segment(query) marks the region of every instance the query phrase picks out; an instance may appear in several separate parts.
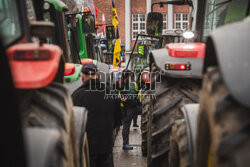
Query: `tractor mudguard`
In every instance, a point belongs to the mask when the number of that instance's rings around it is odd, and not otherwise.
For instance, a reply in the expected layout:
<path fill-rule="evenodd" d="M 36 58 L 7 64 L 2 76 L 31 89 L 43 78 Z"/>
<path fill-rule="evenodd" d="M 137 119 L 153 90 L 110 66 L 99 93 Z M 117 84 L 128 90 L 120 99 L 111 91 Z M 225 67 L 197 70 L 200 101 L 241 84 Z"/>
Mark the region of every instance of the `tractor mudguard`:
<path fill-rule="evenodd" d="M 74 106 L 73 108 L 75 120 L 76 123 L 77 133 L 79 141 L 79 142 L 82 141 L 82 136 L 83 138 L 86 128 L 87 118 L 88 110 L 86 108 L 82 107 Z"/>
<path fill-rule="evenodd" d="M 99 62 L 98 61 L 96 65 L 100 73 L 100 82 L 104 83 L 108 85 L 110 84 L 110 83 L 109 66 L 107 64 Z M 79 77 L 79 79 L 73 82 L 64 82 L 64 84 L 69 90 L 70 94 L 71 94 L 78 88 L 83 84 L 82 81 L 81 77 Z M 79 74 L 76 75 L 80 75 L 81 69 L 81 67 L 79 66 L 80 68 L 76 68 L 76 71 L 79 71 L 80 70 Z M 70 75 L 69 77 L 65 76 L 67 77 L 64 76 L 64 81 L 66 81 L 66 78 L 70 78 Z"/>
<path fill-rule="evenodd" d="M 28 164 L 29 167 L 44 167 L 48 166 L 49 158 L 53 157 L 60 141 L 60 134 L 58 130 L 54 129 L 34 128 L 27 128 L 25 131 L 25 136 Z"/>
<path fill-rule="evenodd" d="M 67 63 L 65 64 L 69 64 L 73 66 L 74 64 L 74 73 L 69 75 L 64 75 L 64 83 L 70 83 L 75 82 L 79 80 L 81 76 L 81 72 L 82 66 L 81 64 L 75 64 Z"/>
<path fill-rule="evenodd" d="M 204 71 L 209 66 L 218 66 L 222 75 L 222 78 L 232 97 L 237 101 L 243 105 L 249 108 L 250 106 L 249 100 L 250 98 L 250 91 L 249 87 L 250 81 L 250 55 L 249 57 L 250 49 L 249 45 L 250 41 L 250 32 L 249 34 L 250 26 L 250 22 L 248 21 L 227 25 L 217 29 L 212 33 L 208 39 L 207 43 L 207 47 L 204 67 Z"/>
<path fill-rule="evenodd" d="M 25 43 L 21 44 L 17 44 L 10 47 L 7 51 L 9 61 L 14 81 L 16 88 L 23 89 L 35 89 L 44 87 L 51 83 L 53 80 L 60 81 L 63 77 L 64 67 L 61 67 L 63 62 L 61 61 L 62 51 L 58 46 L 50 44 L 45 44 L 41 45 L 33 43 Z"/>
<path fill-rule="evenodd" d="M 181 109 L 182 113 L 183 113 L 187 129 L 188 145 L 189 149 L 188 147 L 190 153 L 190 157 L 189 158 L 191 163 L 193 160 L 193 150 L 195 141 L 196 131 L 196 125 L 197 119 L 199 108 L 199 104 L 185 104 Z"/>
<path fill-rule="evenodd" d="M 193 50 L 189 48 L 189 52 L 187 57 L 183 56 L 184 57 L 176 57 L 170 56 L 169 52 L 168 45 L 166 45 L 166 48 L 154 50 L 151 53 L 150 58 L 150 62 L 155 62 L 156 66 L 161 70 L 162 74 L 168 77 L 179 78 L 191 78 L 202 79 L 203 59 L 205 52 L 205 45 L 200 43 L 196 43 L 200 45 L 201 49 L 197 50 Z M 164 65 L 169 63 L 172 64 L 190 64 L 192 69 L 188 70 L 166 70 Z M 176 43 L 174 44 L 169 44 L 172 45 L 176 45 L 174 46 L 176 47 L 171 50 L 175 52 L 175 54 L 184 53 L 183 48 L 185 49 L 186 46 L 193 45 L 197 45 L 194 43 L 191 44 L 187 43 Z M 203 55 L 202 56 L 194 57 L 190 57 L 192 53 L 199 55 Z"/>

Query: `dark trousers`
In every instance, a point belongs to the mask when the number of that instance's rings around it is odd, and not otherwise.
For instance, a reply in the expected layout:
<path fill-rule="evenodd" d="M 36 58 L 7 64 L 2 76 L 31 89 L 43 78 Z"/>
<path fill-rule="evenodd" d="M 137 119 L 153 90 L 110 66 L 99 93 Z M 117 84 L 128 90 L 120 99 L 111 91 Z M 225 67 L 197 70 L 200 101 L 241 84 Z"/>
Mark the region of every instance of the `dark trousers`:
<path fill-rule="evenodd" d="M 133 119 L 133 123 L 134 125 L 138 123 L 137 122 L 138 114 L 134 115 Z"/>
<path fill-rule="evenodd" d="M 105 153 L 107 154 L 94 155 L 90 155 L 90 167 L 114 167 L 113 161 L 113 157 L 112 153 Z"/>
<path fill-rule="evenodd" d="M 137 106 L 137 111 L 133 118 L 133 123 L 134 125 L 137 124 L 138 115 L 141 115 L 142 113 L 142 106 L 140 105 Z"/>
<path fill-rule="evenodd" d="M 137 111 L 136 113 L 137 108 L 135 107 L 133 108 L 126 108 L 126 114 L 122 121 L 123 126 L 122 133 L 123 141 L 123 145 L 128 144 L 129 144 L 129 133 L 132 120 L 135 115 L 137 115 Z"/>

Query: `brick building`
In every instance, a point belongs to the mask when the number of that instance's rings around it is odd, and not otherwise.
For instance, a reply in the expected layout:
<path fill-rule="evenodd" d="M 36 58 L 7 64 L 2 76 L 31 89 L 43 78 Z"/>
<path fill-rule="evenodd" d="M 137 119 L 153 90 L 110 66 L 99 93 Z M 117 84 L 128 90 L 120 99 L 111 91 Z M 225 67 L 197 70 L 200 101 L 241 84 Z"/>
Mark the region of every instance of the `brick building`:
<path fill-rule="evenodd" d="M 121 43 L 125 44 L 126 51 L 130 51 L 132 47 L 137 34 L 140 33 L 146 33 L 146 19 L 147 13 L 151 11 L 151 5 L 153 2 L 157 2 L 160 0 L 115 0 L 115 5 L 119 19 L 119 30 L 121 41 Z M 166 5 L 162 8 L 158 7 L 160 6 L 156 4 L 153 10 L 159 12 L 163 13 L 163 18 L 164 22 L 163 26 L 163 30 L 172 29 L 186 29 L 188 25 L 189 13 L 189 6 L 180 6 Z M 102 14 L 105 14 L 106 24 L 112 24 L 112 0 L 94 0 L 95 5 L 98 9 L 98 17 L 97 19 L 98 23 L 102 23 Z M 100 28 L 97 32 L 101 32 Z"/>

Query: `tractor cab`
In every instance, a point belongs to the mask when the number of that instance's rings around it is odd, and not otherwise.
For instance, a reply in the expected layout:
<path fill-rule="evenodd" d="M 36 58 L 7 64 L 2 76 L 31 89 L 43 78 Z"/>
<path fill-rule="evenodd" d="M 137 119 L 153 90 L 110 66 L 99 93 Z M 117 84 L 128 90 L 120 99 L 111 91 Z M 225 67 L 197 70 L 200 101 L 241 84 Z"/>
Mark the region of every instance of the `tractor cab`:
<path fill-rule="evenodd" d="M 126 68 L 132 71 L 136 74 L 134 79 L 138 81 L 141 79 L 143 84 L 143 77 L 141 78 L 141 75 L 144 70 L 148 71 L 154 57 L 153 55 L 152 57 L 152 51 L 165 48 L 164 50 L 168 50 L 165 46 L 171 43 L 176 43 L 176 45 L 180 45 L 177 43 L 189 42 L 194 39 L 188 39 L 183 35 L 187 33 L 185 32 L 189 29 L 187 25 L 186 25 L 185 29 L 183 29 L 163 30 L 163 14 L 158 12 L 154 12 L 154 6 L 158 4 L 161 8 L 165 5 L 190 5 L 191 7 L 192 2 L 187 1 L 187 2 L 176 0 L 177 1 L 172 1 L 156 2 L 152 3 L 151 10 L 153 12 L 149 12 L 147 16 L 147 24 L 146 30 L 147 28 L 147 34 L 137 34 L 137 36 Z M 192 30 L 187 32 L 193 34 Z"/>
<path fill-rule="evenodd" d="M 44 39 L 46 43 L 51 43 L 59 45 L 63 51 L 63 56 L 66 63 L 65 65 L 64 80 L 65 85 L 69 88 L 71 93 L 75 90 L 76 87 L 71 85 L 71 83 L 77 82 L 77 86 L 81 84 L 80 78 L 81 68 L 83 64 L 91 61 L 87 59 L 92 59 L 91 62 L 97 65 L 100 59 L 96 58 L 96 54 L 94 52 L 93 38 L 89 36 L 96 32 L 95 25 L 95 17 L 89 9 L 88 5 L 80 12 L 77 8 L 72 9 L 68 8 L 66 4 L 59 0 L 41 0 L 36 2 L 36 6 L 35 10 L 37 15 L 41 20 L 54 22 L 55 26 L 55 32 L 51 38 Z M 104 67 L 107 72 L 109 67 Z M 71 13 L 67 12 L 70 11 Z"/>
<path fill-rule="evenodd" d="M 149 53 L 154 49 L 162 48 L 163 40 L 163 38 L 158 36 L 146 35 L 142 34 L 138 34 L 132 51 L 130 55 L 126 69 L 130 69 L 129 70 L 134 72 L 135 73 L 134 78 L 135 76 L 134 80 L 136 81 L 140 78 L 141 72 L 145 69 L 149 67 L 150 57 L 149 58 Z"/>
<path fill-rule="evenodd" d="M 43 39 L 46 43 L 59 45 L 63 52 L 63 57 L 65 61 L 64 82 L 74 82 L 79 80 L 80 76 L 81 66 L 80 62 L 81 62 L 79 55 L 84 55 L 80 53 L 82 47 L 81 43 L 77 40 L 79 40 L 76 35 L 78 31 L 77 22 L 77 18 L 72 18 L 67 15 L 66 16 L 66 12 L 70 10 L 66 4 L 59 0 L 39 0 L 35 2 L 35 9 L 37 17 L 44 21 L 54 23 L 55 27 L 55 33 L 49 38 Z M 68 66 L 67 63 L 71 63 Z M 86 52 L 86 45 L 85 50 Z"/>
<path fill-rule="evenodd" d="M 135 73 L 134 78 L 135 76 L 134 80 L 139 81 L 143 83 L 145 82 L 141 76 L 142 72 L 146 73 L 149 72 L 150 62 L 150 53 L 154 50 L 164 48 L 165 45 L 171 43 L 179 43 L 184 42 L 183 34 L 183 30 L 176 29 L 174 30 L 166 30 L 163 32 L 158 30 L 159 30 L 163 29 L 161 28 L 162 24 L 154 24 L 157 23 L 150 20 L 152 19 L 158 23 L 162 22 L 161 14 L 159 13 L 154 16 L 153 17 L 154 13 L 149 13 L 148 19 L 147 22 L 147 30 L 148 34 L 138 34 L 136 39 L 134 45 L 133 49 L 130 55 L 130 59 L 129 60 L 126 68 L 134 72 Z M 150 79 L 146 79 L 147 83 Z M 158 31 L 153 30 L 154 28 Z M 158 26 L 157 28 L 154 26 Z"/>
<path fill-rule="evenodd" d="M 58 0 L 44 0 L 43 3 L 43 11 L 42 16 L 44 21 L 50 21 L 54 23 L 55 25 L 55 31 L 56 29 L 54 36 L 50 39 L 46 39 L 46 42 L 56 44 L 62 48 L 64 57 L 66 62 L 69 62 L 70 60 L 70 50 L 68 37 L 66 33 L 67 31 L 65 15 L 65 11 L 66 12 L 69 10 L 67 6 L 62 1 Z"/>

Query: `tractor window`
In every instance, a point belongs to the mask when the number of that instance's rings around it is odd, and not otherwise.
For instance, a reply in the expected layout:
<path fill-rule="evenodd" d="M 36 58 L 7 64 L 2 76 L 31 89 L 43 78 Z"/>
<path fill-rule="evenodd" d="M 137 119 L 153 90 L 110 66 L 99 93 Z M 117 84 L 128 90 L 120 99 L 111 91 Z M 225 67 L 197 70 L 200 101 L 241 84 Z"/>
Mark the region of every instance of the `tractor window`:
<path fill-rule="evenodd" d="M 16 0 L 1 0 L 0 3 L 0 31 L 1 37 L 5 40 L 2 40 L 5 46 L 7 46 L 9 45 L 21 37 L 22 33 L 21 27 L 21 23 L 19 17 L 17 2 Z"/>
<path fill-rule="evenodd" d="M 216 28 L 226 24 L 235 22 L 244 19 L 247 14 L 248 7 L 249 1 L 247 0 L 207 0 L 206 5 L 206 10 L 203 28 L 203 41 L 206 41 L 206 39 L 210 32 L 211 32 Z"/>
<path fill-rule="evenodd" d="M 132 55 L 131 54 L 130 60 L 127 66 L 128 69 L 135 72 L 135 81 L 138 77 L 138 76 L 142 70 L 148 67 L 149 67 L 149 55 L 152 49 L 158 49 L 162 47 L 162 41 L 160 37 L 158 38 L 146 36 L 139 36 L 138 38 L 139 40 L 134 44 L 136 49 L 135 50 Z"/>

